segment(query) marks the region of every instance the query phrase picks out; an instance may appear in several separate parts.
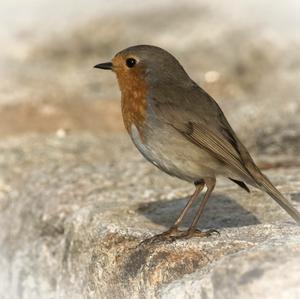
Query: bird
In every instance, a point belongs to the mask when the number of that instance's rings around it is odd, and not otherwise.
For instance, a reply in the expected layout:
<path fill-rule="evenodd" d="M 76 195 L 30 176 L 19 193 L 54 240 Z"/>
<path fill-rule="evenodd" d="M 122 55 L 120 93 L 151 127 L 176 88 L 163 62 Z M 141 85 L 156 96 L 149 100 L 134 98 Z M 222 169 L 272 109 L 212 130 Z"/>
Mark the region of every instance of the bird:
<path fill-rule="evenodd" d="M 197 229 L 197 225 L 216 183 L 216 178 L 223 175 L 250 193 L 249 185 L 266 192 L 300 225 L 300 214 L 261 171 L 230 125 L 217 102 L 203 89 L 193 81 L 176 58 L 167 51 L 159 47 L 150 45 L 135 45 L 127 48 L 117 53 L 110 62 L 96 64 L 95 68 L 113 71 L 116 75 L 121 94 L 121 107 L 124 125 L 134 144 L 144 158 L 164 172 L 179 179 L 195 184 L 195 190 L 173 225 L 166 231 L 150 238 L 151 242 L 168 240 L 185 239 L 193 237 L 206 237 L 219 232 L 213 229 L 204 231 Z M 198 198 L 202 198 L 189 228 L 185 230 L 180 230 L 180 225 L 187 212 Z M 206 186 L 204 197 L 199 195 Z"/>

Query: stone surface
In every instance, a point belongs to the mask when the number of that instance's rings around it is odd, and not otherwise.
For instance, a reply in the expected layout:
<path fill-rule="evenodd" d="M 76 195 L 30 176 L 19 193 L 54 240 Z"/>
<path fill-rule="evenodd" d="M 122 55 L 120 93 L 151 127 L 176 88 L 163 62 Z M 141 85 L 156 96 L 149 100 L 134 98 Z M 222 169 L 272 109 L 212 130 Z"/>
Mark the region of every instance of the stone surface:
<path fill-rule="evenodd" d="M 266 298 L 270 299 L 277 298 L 299 298 L 300 291 L 299 276 L 300 266 L 299 229 L 294 230 L 285 226 L 276 227 L 268 225 L 261 225 L 259 229 L 273 231 L 273 235 L 269 234 L 265 241 L 252 243 L 248 250 L 243 250 L 225 257 L 215 262 L 192 274 L 185 276 L 181 279 L 171 283 L 160 292 L 161 298 L 223 298 Z"/>
<path fill-rule="evenodd" d="M 300 230 L 293 222 L 267 195 L 253 189 L 249 195 L 229 181 L 220 179 L 200 223 L 201 229 L 217 228 L 221 236 L 149 245 L 139 245 L 142 240 L 165 229 L 171 225 L 193 190 L 193 186 L 161 173 L 141 157 L 130 143 L 127 137 L 122 135 L 104 136 L 58 134 L 45 136 L 37 135 L 1 139 L 0 147 L 0 299 L 28 298 L 32 299 L 57 298 L 299 298 Z M 300 209 L 300 178 L 299 167 L 289 162 L 289 168 L 272 168 L 265 172 L 284 194 Z M 281 157 L 272 157 L 267 160 L 260 156 L 261 162 L 275 161 Z M 185 228 L 189 223 L 188 218 L 184 223 Z"/>

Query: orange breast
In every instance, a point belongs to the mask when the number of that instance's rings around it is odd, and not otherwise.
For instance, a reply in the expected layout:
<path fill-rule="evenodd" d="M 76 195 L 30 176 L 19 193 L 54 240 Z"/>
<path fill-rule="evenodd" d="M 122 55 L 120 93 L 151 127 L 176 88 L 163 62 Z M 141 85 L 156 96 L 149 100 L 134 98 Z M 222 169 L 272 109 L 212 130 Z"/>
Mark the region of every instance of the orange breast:
<path fill-rule="evenodd" d="M 142 131 L 146 116 L 147 104 L 147 85 L 141 70 L 137 69 L 137 70 L 133 72 L 131 71 L 130 75 L 125 72 L 117 75 L 122 95 L 122 99 L 121 104 L 122 108 L 122 112 L 124 124 L 128 132 L 131 133 L 131 125 L 134 124 L 137 128 L 142 138 Z"/>

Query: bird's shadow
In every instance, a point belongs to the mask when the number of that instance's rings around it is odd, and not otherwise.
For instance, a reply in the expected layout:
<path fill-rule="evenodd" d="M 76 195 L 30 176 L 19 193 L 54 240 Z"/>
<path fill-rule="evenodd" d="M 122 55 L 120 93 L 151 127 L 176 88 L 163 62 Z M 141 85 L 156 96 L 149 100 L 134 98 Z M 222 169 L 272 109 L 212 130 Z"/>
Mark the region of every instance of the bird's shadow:
<path fill-rule="evenodd" d="M 212 195 L 200 219 L 199 228 L 203 229 L 247 226 L 261 223 L 260 222 L 257 217 L 253 214 L 245 209 L 234 200 L 229 197 L 217 193 L 217 194 Z M 185 197 L 186 198 L 176 198 L 169 200 L 160 200 L 140 205 L 137 209 L 137 212 L 143 215 L 154 223 L 168 227 L 172 225 L 179 215 L 189 198 Z M 198 200 L 186 215 L 181 226 L 185 228 L 188 228 L 196 212 L 199 202 Z"/>

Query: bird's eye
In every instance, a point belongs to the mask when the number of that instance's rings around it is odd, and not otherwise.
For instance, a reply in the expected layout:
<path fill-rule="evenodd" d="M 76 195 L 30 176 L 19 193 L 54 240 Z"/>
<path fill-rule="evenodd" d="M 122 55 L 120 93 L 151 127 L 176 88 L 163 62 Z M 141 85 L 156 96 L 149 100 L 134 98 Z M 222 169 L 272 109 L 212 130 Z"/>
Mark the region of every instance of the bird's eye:
<path fill-rule="evenodd" d="M 127 60 L 126 58 L 126 63 L 127 67 L 131 68 L 136 64 L 136 60 L 133 58 L 128 58 Z"/>

